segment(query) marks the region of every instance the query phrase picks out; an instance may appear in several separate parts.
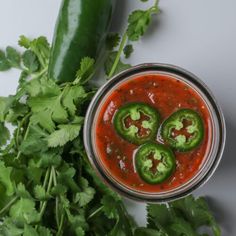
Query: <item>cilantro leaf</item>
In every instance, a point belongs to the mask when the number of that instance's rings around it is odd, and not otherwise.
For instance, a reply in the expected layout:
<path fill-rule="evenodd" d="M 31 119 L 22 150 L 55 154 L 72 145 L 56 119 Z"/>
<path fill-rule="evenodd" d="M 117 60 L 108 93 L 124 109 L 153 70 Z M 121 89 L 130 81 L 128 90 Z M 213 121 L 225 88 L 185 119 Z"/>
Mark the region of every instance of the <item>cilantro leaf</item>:
<path fill-rule="evenodd" d="M 135 230 L 135 234 L 133 235 L 138 236 L 169 236 L 166 234 L 161 232 L 161 231 L 149 228 L 141 227 L 140 227 Z"/>
<path fill-rule="evenodd" d="M 8 202 L 12 200 L 12 196 L 7 196 L 6 193 L 6 189 L 4 185 L 0 182 L 0 197 L 1 195 L 0 200 L 0 210 L 2 210 Z"/>
<path fill-rule="evenodd" d="M 52 188 L 51 193 L 53 196 L 57 196 L 64 195 L 66 193 L 67 189 L 64 185 L 60 184 L 58 184 Z"/>
<path fill-rule="evenodd" d="M 45 68 L 47 66 L 49 58 L 50 52 L 50 47 L 46 37 L 42 36 L 37 38 L 33 40 L 31 40 L 28 38 L 24 36 L 20 36 L 20 38 L 18 42 L 19 45 L 27 49 L 29 49 L 36 55 L 38 60 L 39 60 L 41 67 Z"/>
<path fill-rule="evenodd" d="M 17 225 L 16 224 L 12 218 L 8 217 L 6 217 L 0 225 L 0 235 L 5 236 L 21 236 L 24 231 L 23 228 L 21 228 Z"/>
<path fill-rule="evenodd" d="M 1 184 L 5 187 L 6 191 L 6 195 L 8 196 L 12 196 L 14 193 L 14 188 L 12 180 L 11 182 L 12 167 L 6 167 L 3 161 L 0 161 L 0 184 Z"/>
<path fill-rule="evenodd" d="M 80 68 L 77 72 L 76 74 L 76 78 L 73 83 L 74 84 L 84 84 L 90 79 L 94 72 L 94 66 L 95 60 L 92 58 L 86 57 L 82 59 L 80 64 Z"/>
<path fill-rule="evenodd" d="M 6 56 L 9 63 L 12 67 L 20 68 L 21 59 L 21 55 L 20 54 L 17 50 L 12 47 L 8 46 L 6 49 Z"/>
<path fill-rule="evenodd" d="M 34 114 L 39 116 L 46 117 L 45 116 L 46 111 L 48 115 L 48 121 L 49 121 L 51 125 L 53 121 L 54 122 L 63 123 L 68 121 L 68 115 L 66 111 L 62 105 L 62 98 L 61 94 L 57 94 L 59 95 L 46 95 L 34 97 L 29 98 L 28 103 Z M 44 121 L 39 120 L 40 125 L 44 128 L 48 130 L 48 125 L 46 125 Z M 39 114 L 42 113 L 44 114 Z"/>
<path fill-rule="evenodd" d="M 27 69 L 30 74 L 35 72 L 38 71 L 38 70 L 40 66 L 37 56 L 30 50 L 26 50 L 22 56 L 23 63 L 24 65 Z"/>
<path fill-rule="evenodd" d="M 38 232 L 39 236 L 43 235 L 44 236 L 53 236 L 53 235 L 48 228 L 41 226 L 38 227 Z"/>
<path fill-rule="evenodd" d="M 132 54 L 134 50 L 132 45 L 130 44 L 128 44 L 128 46 L 127 44 L 123 50 L 125 55 L 125 58 L 129 58 L 131 54 Z"/>
<path fill-rule="evenodd" d="M 11 218 L 20 224 L 24 224 L 24 223 L 28 224 L 32 223 L 37 222 L 40 220 L 39 214 L 36 210 L 34 201 L 29 199 L 23 198 L 22 198 L 16 202 L 10 209 L 9 214 Z"/>
<path fill-rule="evenodd" d="M 0 147 L 6 144 L 10 137 L 10 133 L 9 131 L 4 124 L 5 123 L 0 122 Z"/>
<path fill-rule="evenodd" d="M 19 46 L 23 47 L 27 49 L 31 46 L 30 45 L 31 41 L 26 37 L 23 35 L 21 35 L 18 41 Z"/>
<path fill-rule="evenodd" d="M 148 223 L 148 226 L 151 228 L 156 228 L 160 230 L 161 230 L 171 223 L 171 222 L 174 217 L 173 213 L 171 212 L 166 204 L 149 204 L 147 207 L 148 216 L 147 214 Z"/>
<path fill-rule="evenodd" d="M 64 89 L 64 95 L 62 101 L 63 106 L 67 109 L 68 113 L 72 116 L 75 116 L 77 108 L 77 103 L 81 102 L 84 98 L 85 99 L 88 95 L 83 87 L 79 85 L 74 85 L 76 86 L 69 86 Z"/>
<path fill-rule="evenodd" d="M 68 219 L 68 220 L 70 224 L 70 230 L 67 231 L 71 231 L 74 233 L 68 233 L 72 235 L 75 233 L 75 235 L 84 235 L 86 229 L 88 229 L 88 225 L 85 218 L 84 211 L 81 211 L 80 214 L 72 214 L 70 210 L 70 203 L 68 199 L 66 197 L 62 196 L 61 199 L 62 204 L 64 209 L 65 209 Z"/>
<path fill-rule="evenodd" d="M 186 219 L 196 228 L 201 227 L 199 226 L 207 225 L 211 227 L 213 231 L 215 236 L 220 236 L 221 232 L 219 227 L 216 222 L 214 217 L 210 211 L 206 201 L 202 198 L 193 199 L 195 198 L 191 195 L 181 200 L 176 201 L 169 205 L 174 209 L 174 210 L 179 211 L 182 216 Z"/>
<path fill-rule="evenodd" d="M 48 111 L 46 110 L 44 111 L 43 111 L 36 113 L 31 116 L 30 121 L 32 125 L 39 125 L 44 128 L 44 129 L 50 133 L 51 133 L 55 130 L 55 126 L 56 127 L 54 122 L 53 121 L 49 115 L 48 117 Z"/>
<path fill-rule="evenodd" d="M 32 183 L 36 185 L 36 184 L 40 184 L 43 173 L 43 171 L 41 167 L 40 169 L 38 165 L 37 167 L 37 163 L 35 163 L 36 155 L 34 159 L 30 159 L 28 163 L 28 168 L 26 172 L 27 176 L 27 177 L 31 182 L 32 180 Z"/>
<path fill-rule="evenodd" d="M 0 97 L 0 122 L 4 122 L 5 118 L 5 114 L 7 113 L 8 107 L 7 109 L 8 98 L 2 97 Z"/>
<path fill-rule="evenodd" d="M 129 16 L 128 21 L 129 25 L 128 23 L 127 33 L 129 40 L 134 41 L 140 40 L 138 39 L 142 36 L 143 36 L 147 29 L 151 21 L 151 17 L 153 13 L 158 13 L 159 10 L 157 6 L 153 6 L 155 7 L 152 7 L 147 10 L 139 10 L 133 11 L 131 15 Z"/>
<path fill-rule="evenodd" d="M 128 21 L 129 23 L 127 31 L 128 36 L 131 41 L 137 41 L 144 33 L 147 29 L 148 26 L 150 22 L 151 16 L 149 11 L 137 10 L 138 11 L 134 11 L 129 17 Z"/>
<path fill-rule="evenodd" d="M 34 189 L 34 195 L 36 199 L 43 201 L 47 200 L 51 197 L 50 196 L 46 191 L 44 187 L 40 185 L 36 185 Z"/>
<path fill-rule="evenodd" d="M 25 224 L 24 228 L 24 232 L 23 236 L 39 236 L 35 228 L 29 225 Z"/>
<path fill-rule="evenodd" d="M 48 149 L 47 144 L 47 133 L 46 133 L 38 126 L 36 126 L 30 125 L 27 137 L 24 139 L 20 146 L 20 150 L 23 154 L 28 155 L 33 153 L 42 152 L 46 151 Z"/>
<path fill-rule="evenodd" d="M 116 207 L 118 211 L 118 215 L 116 223 L 112 230 L 110 231 L 108 235 L 111 236 L 115 236 L 119 235 L 121 236 L 132 235 L 130 236 L 134 235 L 134 230 L 137 226 L 136 224 L 127 212 L 121 202 L 119 205 L 118 203 Z"/>
<path fill-rule="evenodd" d="M 52 80 L 48 80 L 48 78 L 47 77 L 43 77 L 39 79 L 34 79 L 30 81 L 25 85 L 26 89 L 26 92 L 31 96 L 29 97 L 46 96 L 55 96 L 60 94 L 61 92 L 60 87 Z"/>
<path fill-rule="evenodd" d="M 74 202 L 79 204 L 80 207 L 84 207 L 85 206 L 94 198 L 95 192 L 94 188 L 93 188 L 89 186 L 88 187 L 88 183 L 87 180 L 83 179 L 82 180 L 82 181 L 87 183 L 81 185 L 84 187 L 82 187 L 82 191 L 77 193 L 76 193 L 75 197 Z M 81 180 L 80 181 L 81 183 Z"/>
<path fill-rule="evenodd" d="M 19 183 L 17 186 L 16 193 L 18 197 L 25 198 L 30 198 L 28 199 L 32 198 L 30 194 L 26 189 L 24 184 L 23 183 Z"/>
<path fill-rule="evenodd" d="M 0 51 L 0 71 L 6 71 L 10 69 L 11 67 L 10 63 L 9 62 L 6 57 L 5 53 L 1 50 Z"/>
<path fill-rule="evenodd" d="M 85 236 L 85 231 L 80 227 L 76 227 L 75 232 L 76 236 Z"/>
<path fill-rule="evenodd" d="M 71 214 L 67 209 L 67 213 L 68 219 L 71 225 L 70 230 L 75 233 L 76 236 L 85 236 L 85 229 L 89 227 L 88 226 L 85 219 L 84 215 L 80 214 L 81 215 L 75 215 Z M 73 235 L 73 234 L 74 233 L 70 234 Z"/>
<path fill-rule="evenodd" d="M 110 72 L 116 58 L 118 52 L 116 51 L 110 53 L 109 54 L 105 62 L 105 69 L 106 75 L 109 75 Z M 131 67 L 131 66 L 132 65 L 128 64 L 123 63 L 119 58 L 119 61 L 117 65 L 116 69 L 114 73 L 114 75 L 118 73 Z"/>
<path fill-rule="evenodd" d="M 77 183 L 76 181 L 75 183 L 74 177 L 76 173 L 76 171 L 73 167 L 69 167 L 69 165 L 65 163 L 63 163 L 65 164 L 61 167 L 60 172 L 57 179 L 58 179 L 58 184 L 60 184 L 64 186 L 68 189 L 72 190 L 72 192 L 76 193 L 80 191 L 80 189 Z"/>
<path fill-rule="evenodd" d="M 4 122 L 5 121 L 5 117 L 12 105 L 15 99 L 14 96 L 10 96 L 8 97 L 0 97 L 0 122 Z"/>
<path fill-rule="evenodd" d="M 29 112 L 29 107 L 24 104 L 17 101 L 13 103 L 9 109 L 8 107 L 8 114 L 6 114 L 5 120 L 10 123 L 14 125 L 17 125 L 17 122 L 25 117 Z"/>
<path fill-rule="evenodd" d="M 43 168 L 45 169 L 49 167 L 59 167 L 62 161 L 62 159 L 60 155 L 60 148 L 59 150 L 55 149 L 50 149 L 49 151 L 45 152 L 41 152 L 36 163 L 37 168 Z"/>
<path fill-rule="evenodd" d="M 172 202 L 168 204 L 149 204 L 147 208 L 148 214 L 148 228 L 157 230 L 165 235 L 173 235 L 180 236 L 184 235 L 189 236 L 199 236 L 198 231 L 199 227 L 204 226 L 210 226 L 215 236 L 219 236 L 221 235 L 219 226 L 217 224 L 204 199 L 202 198 L 196 198 L 195 200 L 193 196 L 189 196 L 182 199 Z"/>
<path fill-rule="evenodd" d="M 181 218 L 175 218 L 171 225 L 169 227 L 170 232 L 171 235 L 182 236 L 184 235 L 189 236 L 199 236 L 199 235 L 191 225 L 190 223 Z"/>
<path fill-rule="evenodd" d="M 50 53 L 50 49 L 49 44 L 46 38 L 42 36 L 38 38 L 33 40 L 30 44 L 30 48 L 37 56 L 38 60 L 39 60 L 42 67 L 46 67 L 48 63 Z"/>
<path fill-rule="evenodd" d="M 102 198 L 101 202 L 103 206 L 103 211 L 106 216 L 110 219 L 117 219 L 119 218 L 119 214 L 117 206 L 118 206 L 119 202 L 120 201 L 113 201 L 115 200 L 112 196 L 106 195 Z"/>
<path fill-rule="evenodd" d="M 67 142 L 72 141 L 79 135 L 83 122 L 83 118 L 78 116 L 75 123 L 73 123 L 65 125 L 59 125 L 58 127 L 59 129 L 50 134 L 48 138 L 48 146 L 51 147 L 64 146 Z"/>
<path fill-rule="evenodd" d="M 107 49 L 111 51 L 119 45 L 121 37 L 120 36 L 118 33 L 112 33 L 108 34 L 108 35 L 106 39 L 106 45 Z"/>
<path fill-rule="evenodd" d="M 24 231 L 23 236 L 43 236 L 41 235 L 46 236 L 52 236 L 52 235 L 49 229 L 46 228 L 41 226 L 37 227 L 34 227 L 30 225 L 25 224 L 24 227 Z"/>
<path fill-rule="evenodd" d="M 90 186 L 88 180 L 83 177 L 80 177 L 79 181 L 79 185 L 81 188 L 82 189 L 81 192 L 77 193 L 74 199 L 74 202 L 79 204 L 80 207 L 82 207 L 86 205 L 93 200 L 94 197 L 96 192 L 95 189 Z"/>

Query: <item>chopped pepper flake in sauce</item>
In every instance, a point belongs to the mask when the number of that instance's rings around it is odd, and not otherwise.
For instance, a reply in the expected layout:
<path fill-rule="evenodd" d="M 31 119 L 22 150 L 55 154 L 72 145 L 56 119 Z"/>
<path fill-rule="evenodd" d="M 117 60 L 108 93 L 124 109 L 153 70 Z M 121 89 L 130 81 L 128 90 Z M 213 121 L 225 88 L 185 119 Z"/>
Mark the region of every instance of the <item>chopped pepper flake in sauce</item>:
<path fill-rule="evenodd" d="M 123 83 L 117 88 L 110 93 L 102 105 L 96 120 L 95 129 L 95 139 L 97 154 L 106 170 L 111 174 L 116 181 L 128 188 L 139 191 L 151 193 L 156 193 L 170 190 L 178 187 L 190 180 L 197 174 L 209 152 L 212 138 L 212 123 L 210 113 L 204 101 L 198 93 L 187 84 L 170 75 L 158 74 L 152 74 L 135 77 Z M 194 110 L 199 113 L 203 121 L 204 127 L 204 138 L 200 145 L 191 151 L 187 152 L 178 152 L 173 150 L 176 158 L 176 168 L 172 176 L 162 183 L 152 185 L 143 181 L 137 173 L 134 164 L 134 154 L 140 146 L 132 144 L 125 140 L 116 133 L 113 122 L 113 118 L 118 109 L 124 105 L 133 102 L 142 102 L 150 105 L 158 110 L 161 116 L 161 123 L 177 110 L 184 108 L 188 108 Z M 156 142 L 164 143 L 158 132 Z M 181 132 L 185 132 L 184 128 Z M 128 124 L 131 121 L 127 120 Z M 173 135 L 176 135 L 175 130 Z M 190 125 L 188 123 L 184 125 Z"/>

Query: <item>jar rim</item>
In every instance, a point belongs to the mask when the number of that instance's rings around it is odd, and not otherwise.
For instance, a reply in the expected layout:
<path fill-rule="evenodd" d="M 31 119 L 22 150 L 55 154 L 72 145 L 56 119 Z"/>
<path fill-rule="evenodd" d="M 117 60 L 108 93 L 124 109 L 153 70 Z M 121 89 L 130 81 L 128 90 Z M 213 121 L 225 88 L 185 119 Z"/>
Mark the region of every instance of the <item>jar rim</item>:
<path fill-rule="evenodd" d="M 90 104 L 85 118 L 84 133 L 84 145 L 90 162 L 95 170 L 105 183 L 125 197 L 140 201 L 151 202 L 160 202 L 174 200 L 186 196 L 199 187 L 206 183 L 215 171 L 221 160 L 226 140 L 226 132 L 224 116 L 221 109 L 212 93 L 205 83 L 193 74 L 179 67 L 170 64 L 152 63 L 145 63 L 130 68 L 118 74 L 113 77 L 101 87 L 95 95 Z M 182 81 L 191 83 L 190 87 L 195 88 L 202 93 L 200 95 L 210 108 L 215 131 L 214 135 L 215 141 L 208 159 L 197 173 L 190 180 L 178 187 L 164 192 L 150 193 L 135 191 L 122 184 L 117 182 L 101 165 L 96 155 L 96 151 L 94 149 L 94 145 L 92 128 L 95 115 L 102 101 L 106 100 L 104 97 L 116 86 L 126 81 L 131 77 L 145 74 L 143 73 L 154 74 L 166 73 L 168 74 L 181 79 Z"/>

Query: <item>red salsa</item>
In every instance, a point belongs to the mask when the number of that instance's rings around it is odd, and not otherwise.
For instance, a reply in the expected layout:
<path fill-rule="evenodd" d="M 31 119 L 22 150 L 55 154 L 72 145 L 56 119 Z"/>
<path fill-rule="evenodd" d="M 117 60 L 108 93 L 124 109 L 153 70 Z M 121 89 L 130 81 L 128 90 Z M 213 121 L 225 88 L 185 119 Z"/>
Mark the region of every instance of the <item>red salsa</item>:
<path fill-rule="evenodd" d="M 120 84 L 107 96 L 100 109 L 95 124 L 95 142 L 97 154 L 103 166 L 110 175 L 119 183 L 131 189 L 151 193 L 156 193 L 170 190 L 178 187 L 190 180 L 197 174 L 209 152 L 211 144 L 211 139 L 212 123 L 210 113 L 207 106 L 204 101 L 198 93 L 186 83 L 170 75 L 164 74 L 149 74 L 147 75 L 139 75 Z M 172 149 L 175 159 L 175 168 L 171 175 L 161 183 L 150 184 L 143 180 L 137 172 L 135 164 L 135 156 L 140 147 L 144 143 L 133 142 L 118 133 L 114 126 L 114 117 L 120 108 L 132 103 L 145 104 L 153 108 L 158 112 L 158 116 L 159 127 L 154 136 L 152 143 L 163 144 Z M 194 148 L 190 150 L 181 147 L 171 148 L 171 144 L 164 139 L 160 130 L 163 126 L 168 126 L 167 121 L 171 115 L 181 109 L 184 111 L 190 109 L 201 117 L 203 130 L 204 134 L 200 143 Z M 126 125 L 130 126 L 132 122 L 129 115 L 125 120 Z M 173 130 L 173 137 L 179 134 L 182 130 Z M 140 113 L 140 120 L 147 120 L 144 114 Z M 139 129 L 140 134 L 146 134 L 147 129 Z M 184 120 L 183 125 L 190 125 L 188 120 Z M 154 111 L 150 110 L 150 114 L 156 117 Z M 183 127 L 182 132 L 186 132 Z"/>

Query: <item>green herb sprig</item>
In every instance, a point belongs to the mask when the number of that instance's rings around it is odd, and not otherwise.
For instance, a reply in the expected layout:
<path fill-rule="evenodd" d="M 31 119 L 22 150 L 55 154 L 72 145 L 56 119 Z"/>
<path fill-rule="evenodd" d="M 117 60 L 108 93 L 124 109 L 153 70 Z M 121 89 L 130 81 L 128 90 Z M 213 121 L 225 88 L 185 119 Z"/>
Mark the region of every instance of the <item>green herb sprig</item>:
<path fill-rule="evenodd" d="M 127 44 L 127 41 L 132 41 L 130 42 L 138 41 L 144 34 L 147 30 L 151 22 L 152 16 L 159 13 L 158 0 L 155 0 L 154 5 L 145 10 L 136 10 L 131 13 L 128 18 L 128 24 L 127 28 L 122 37 L 119 36 L 119 34 L 114 34 L 108 38 L 108 41 L 110 52 L 105 63 L 105 71 L 109 80 L 113 75 L 118 73 L 125 69 L 129 69 L 132 65 L 123 63 L 121 60 L 122 51 L 125 55 L 125 58 L 129 58 L 133 51 L 133 47 L 131 44 Z M 113 50 L 119 45 L 118 50 Z"/>

